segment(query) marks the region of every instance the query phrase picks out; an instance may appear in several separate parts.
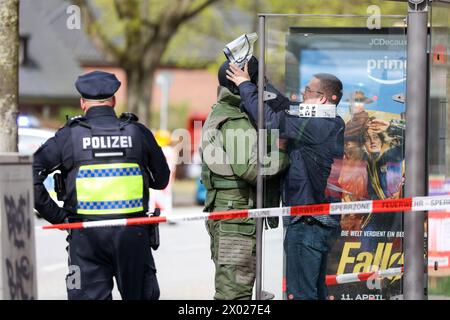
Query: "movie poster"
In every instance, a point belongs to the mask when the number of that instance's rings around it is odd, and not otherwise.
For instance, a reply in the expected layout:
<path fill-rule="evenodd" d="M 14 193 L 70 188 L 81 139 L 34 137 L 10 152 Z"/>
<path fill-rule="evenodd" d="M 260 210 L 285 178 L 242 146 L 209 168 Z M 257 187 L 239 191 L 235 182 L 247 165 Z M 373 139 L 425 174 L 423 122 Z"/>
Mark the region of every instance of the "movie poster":
<path fill-rule="evenodd" d="M 335 202 L 402 198 L 405 166 L 404 159 L 405 127 L 406 55 L 406 37 L 402 30 L 390 29 L 376 30 L 368 34 L 366 29 L 342 29 L 318 29 L 312 30 L 292 29 L 288 39 L 289 54 L 294 54 L 297 59 L 288 59 L 286 83 L 286 88 L 291 99 L 296 97 L 301 90 L 315 74 L 324 72 L 333 74 L 341 80 L 344 88 L 343 97 L 338 106 L 338 114 L 344 119 L 346 126 L 344 137 L 344 159 L 335 161 L 328 183 L 327 194 Z M 342 231 L 330 253 L 328 261 L 328 275 L 335 275 L 376 271 L 399 267 L 403 265 L 402 241 L 403 237 L 403 218 L 401 213 L 395 213 L 342 215 L 340 224 Z M 371 278 L 367 281 L 329 286 L 329 299 L 342 300 L 367 300 L 397 299 L 401 294 L 401 276 L 379 280 Z M 309 36 L 304 36 L 305 32 L 310 32 Z"/>

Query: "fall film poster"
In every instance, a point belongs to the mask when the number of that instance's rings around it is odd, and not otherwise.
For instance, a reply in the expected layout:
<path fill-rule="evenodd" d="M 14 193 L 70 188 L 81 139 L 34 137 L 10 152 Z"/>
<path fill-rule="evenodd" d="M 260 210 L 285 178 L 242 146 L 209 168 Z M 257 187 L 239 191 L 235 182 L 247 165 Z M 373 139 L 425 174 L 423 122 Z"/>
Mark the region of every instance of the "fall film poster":
<path fill-rule="evenodd" d="M 406 84 L 406 37 L 403 29 L 385 29 L 369 31 L 365 29 L 322 29 L 306 30 L 302 28 L 293 28 L 288 37 L 288 52 L 286 80 L 286 90 L 292 99 L 308 82 L 317 73 L 325 72 L 334 74 L 343 82 L 344 92 L 337 111 L 346 123 L 344 138 L 344 159 L 335 161 L 328 183 L 327 196 L 334 202 L 402 198 L 404 176 L 405 108 L 404 100 Z M 340 223 L 341 227 L 340 234 L 328 257 L 328 275 L 367 272 L 403 266 L 402 244 L 403 240 L 403 213 L 399 213 L 342 215 Z M 401 276 L 379 280 L 372 279 L 364 282 L 328 286 L 330 300 L 362 300 L 397 299 L 401 293 Z"/>

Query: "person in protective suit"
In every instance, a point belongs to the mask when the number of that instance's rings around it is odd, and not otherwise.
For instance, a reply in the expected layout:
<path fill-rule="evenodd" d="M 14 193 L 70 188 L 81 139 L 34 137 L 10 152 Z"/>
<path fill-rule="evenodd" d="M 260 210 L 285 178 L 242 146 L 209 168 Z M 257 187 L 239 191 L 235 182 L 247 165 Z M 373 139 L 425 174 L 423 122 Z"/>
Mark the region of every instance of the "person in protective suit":
<path fill-rule="evenodd" d="M 84 115 L 70 119 L 58 132 L 36 151 L 33 164 L 35 205 L 36 210 L 48 221 L 53 224 L 139 217 L 147 217 L 149 194 L 149 188 L 162 189 L 168 185 L 170 172 L 166 160 L 151 131 L 139 122 L 134 114 L 125 114 L 118 118 L 114 112 L 115 94 L 121 84 L 114 74 L 95 71 L 79 77 L 75 85 L 81 96 L 80 102 Z M 156 227 L 143 225 L 108 228 L 78 229 L 70 232 L 68 238 L 69 272 L 66 281 L 69 300 L 100 299 L 112 299 L 113 277 L 116 278 L 119 291 L 124 300 L 157 300 L 160 294 L 151 247 L 155 250 L 159 244 Z M 50 197 L 42 182 L 55 170 L 62 172 L 55 175 L 58 199 L 65 202 L 63 208 L 59 207 Z"/>
<path fill-rule="evenodd" d="M 283 176 L 282 187 L 282 198 L 283 206 L 291 206 L 326 203 L 331 201 L 324 195 L 333 162 L 337 159 L 342 159 L 344 151 L 344 139 L 345 123 L 339 115 L 334 118 L 302 118 L 274 108 L 264 107 L 265 118 L 271 121 L 272 127 L 280 129 L 280 138 L 286 140 L 286 151 L 291 162 L 290 167 Z M 284 241 L 284 247 L 286 255 L 286 291 L 288 299 L 315 300 L 327 300 L 326 274 L 327 256 L 339 233 L 339 216 L 317 215 L 315 216 L 285 217 L 284 222 L 286 229 Z M 302 93 L 305 102 L 318 105 L 327 104 L 338 105 L 343 95 L 343 88 L 342 83 L 336 76 L 325 73 L 315 74 Z M 253 120 L 258 118 L 258 88 L 251 80 L 248 70 L 249 66 L 242 70 L 232 63 L 227 73 L 227 78 L 238 86 L 245 110 Z"/>
<path fill-rule="evenodd" d="M 218 78 L 220 84 L 217 103 L 213 106 L 204 125 L 202 135 L 202 171 L 201 176 L 202 182 L 207 190 L 205 205 L 205 212 L 213 212 L 244 209 L 251 209 L 256 207 L 257 151 L 256 129 L 245 112 L 241 111 L 241 101 L 238 88 L 231 82 L 226 79 L 226 71 L 230 65 L 227 60 L 219 69 Z M 218 300 L 251 299 L 255 278 L 256 256 L 256 220 L 251 218 L 207 221 L 207 227 L 211 240 L 211 255 L 215 265 L 215 293 L 214 298 Z M 269 155 L 270 161 L 267 162 L 267 175 L 276 176 L 288 166 L 287 158 L 283 151 L 273 149 Z M 250 61 L 250 72 L 252 76 L 252 82 L 257 83 L 257 60 L 253 57 Z"/>

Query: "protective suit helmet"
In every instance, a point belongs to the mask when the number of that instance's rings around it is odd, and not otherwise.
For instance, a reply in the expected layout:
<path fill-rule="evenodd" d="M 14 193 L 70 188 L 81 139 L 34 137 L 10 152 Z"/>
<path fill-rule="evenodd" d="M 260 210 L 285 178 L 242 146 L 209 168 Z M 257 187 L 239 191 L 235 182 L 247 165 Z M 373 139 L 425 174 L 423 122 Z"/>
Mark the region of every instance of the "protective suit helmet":
<path fill-rule="evenodd" d="M 226 72 L 229 68 L 230 61 L 226 60 L 221 66 L 219 69 L 218 75 L 219 85 L 228 88 L 233 94 L 238 95 L 239 95 L 239 90 L 237 86 L 231 81 L 226 78 Z M 248 71 L 250 76 L 250 80 L 253 84 L 257 85 L 258 83 L 258 61 L 253 55 L 250 60 L 248 62 Z"/>

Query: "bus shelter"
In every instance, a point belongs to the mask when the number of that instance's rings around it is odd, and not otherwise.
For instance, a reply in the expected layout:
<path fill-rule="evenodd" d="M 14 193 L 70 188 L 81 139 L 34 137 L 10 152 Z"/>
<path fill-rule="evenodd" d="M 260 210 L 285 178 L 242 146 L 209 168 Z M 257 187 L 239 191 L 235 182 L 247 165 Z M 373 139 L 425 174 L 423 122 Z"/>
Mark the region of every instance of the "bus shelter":
<path fill-rule="evenodd" d="M 308 89 L 308 82 L 318 74 L 329 73 L 339 78 L 343 84 L 343 96 L 336 108 L 336 116 L 340 116 L 346 124 L 344 135 L 343 158 L 336 158 L 332 166 L 325 193 L 328 203 L 397 199 L 449 194 L 447 153 L 449 148 L 447 123 L 450 119 L 447 114 L 448 102 L 448 54 L 450 19 L 450 1 L 434 1 L 432 6 L 425 1 L 410 1 L 404 16 L 382 16 L 375 10 L 372 15 L 311 15 L 259 14 L 259 111 L 258 128 L 266 128 L 259 131 L 259 167 L 257 204 L 259 208 L 271 206 L 282 198 L 283 184 L 265 177 L 262 164 L 269 151 L 276 146 L 277 131 L 264 116 L 263 108 L 268 107 L 263 93 L 269 83 L 290 100 L 290 107 L 284 112 L 306 118 L 322 116 L 311 106 L 302 104 L 302 92 Z M 370 213 L 347 212 L 339 217 L 340 231 L 328 255 L 327 266 L 328 299 L 341 300 L 421 299 L 450 296 L 450 215 L 447 211 L 413 212 Z M 286 259 L 283 243 L 287 220 L 280 219 L 278 228 L 270 229 L 259 220 L 257 230 L 256 299 L 292 299 L 286 291 L 285 274 Z M 376 131 L 370 123 L 379 123 Z"/>

